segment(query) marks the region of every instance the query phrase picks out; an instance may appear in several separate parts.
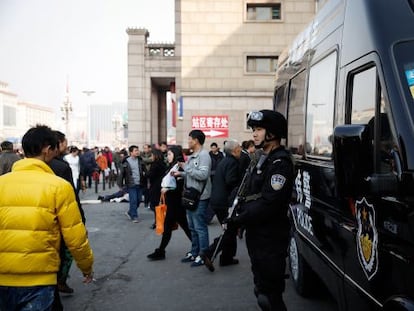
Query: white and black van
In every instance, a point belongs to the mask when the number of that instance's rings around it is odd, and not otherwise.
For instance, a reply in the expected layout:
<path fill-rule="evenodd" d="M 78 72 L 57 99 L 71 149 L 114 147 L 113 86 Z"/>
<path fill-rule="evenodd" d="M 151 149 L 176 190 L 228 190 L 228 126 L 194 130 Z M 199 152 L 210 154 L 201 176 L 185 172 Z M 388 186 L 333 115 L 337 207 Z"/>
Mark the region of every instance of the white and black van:
<path fill-rule="evenodd" d="M 324 282 L 337 300 L 339 310 L 414 310 L 414 0 L 329 0 L 310 24 L 279 59 L 274 100 L 275 109 L 285 115 L 288 121 L 288 136 L 286 144 L 295 158 L 296 174 L 295 188 L 289 213 L 292 224 L 292 231 L 289 254 L 291 275 L 298 292 L 306 296 L 314 285 L 316 276 Z"/>

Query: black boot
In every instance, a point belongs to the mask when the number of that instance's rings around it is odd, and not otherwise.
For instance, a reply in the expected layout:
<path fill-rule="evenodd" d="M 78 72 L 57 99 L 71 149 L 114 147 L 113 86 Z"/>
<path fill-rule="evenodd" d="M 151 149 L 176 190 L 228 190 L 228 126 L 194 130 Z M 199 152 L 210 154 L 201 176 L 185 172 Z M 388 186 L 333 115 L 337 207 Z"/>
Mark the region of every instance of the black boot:
<path fill-rule="evenodd" d="M 165 250 L 160 250 L 162 249 L 157 248 L 154 252 L 148 255 L 147 256 L 148 259 L 153 260 L 161 260 L 165 259 Z"/>
<path fill-rule="evenodd" d="M 286 311 L 287 309 L 281 296 L 271 297 L 268 296 L 262 293 L 258 292 L 257 297 L 256 295 L 257 299 L 258 304 L 262 311 L 270 311 L 274 310 L 281 311 Z M 256 290 L 255 293 L 256 294 Z"/>
<path fill-rule="evenodd" d="M 239 264 L 239 260 L 235 258 L 226 258 L 221 255 L 220 256 L 220 266 L 226 266 Z"/>

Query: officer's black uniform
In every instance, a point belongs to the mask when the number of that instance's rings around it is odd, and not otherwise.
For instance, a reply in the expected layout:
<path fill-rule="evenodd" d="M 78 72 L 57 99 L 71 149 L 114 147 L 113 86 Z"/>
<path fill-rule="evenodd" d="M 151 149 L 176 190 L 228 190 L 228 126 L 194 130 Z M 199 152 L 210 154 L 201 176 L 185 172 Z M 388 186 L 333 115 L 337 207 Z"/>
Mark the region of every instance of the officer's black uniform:
<path fill-rule="evenodd" d="M 262 155 L 250 175 L 245 194 L 245 201 L 241 205 L 237 216 L 230 219 L 229 224 L 241 225 L 246 228 L 246 243 L 250 257 L 255 286 L 255 293 L 262 310 L 286 310 L 282 297 L 285 286 L 285 262 L 287 254 L 290 227 L 287 215 L 288 206 L 292 193 L 294 178 L 294 168 L 290 154 L 282 145 L 272 150 L 266 155 Z"/>

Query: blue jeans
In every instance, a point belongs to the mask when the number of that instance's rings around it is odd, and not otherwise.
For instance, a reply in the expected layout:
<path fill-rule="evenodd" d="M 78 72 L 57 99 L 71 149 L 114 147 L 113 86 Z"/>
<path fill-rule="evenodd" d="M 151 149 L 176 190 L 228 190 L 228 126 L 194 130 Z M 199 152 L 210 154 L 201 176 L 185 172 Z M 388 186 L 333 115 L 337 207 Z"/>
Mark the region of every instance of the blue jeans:
<path fill-rule="evenodd" d="M 208 228 L 206 218 L 206 212 L 209 202 L 208 198 L 207 200 L 202 200 L 198 203 L 198 207 L 195 211 L 191 211 L 187 210 L 187 216 L 189 228 L 191 232 L 192 242 L 192 246 L 191 253 L 193 256 L 197 256 L 201 254 L 207 250 L 209 246 L 209 239 Z"/>
<path fill-rule="evenodd" d="M 54 298 L 55 285 L 51 286 L 42 286 L 22 287 L 18 287 L 0 286 L 0 310 L 38 311 L 47 311 L 52 310 L 52 306 Z"/>
<path fill-rule="evenodd" d="M 141 188 L 139 185 L 135 185 L 131 187 L 128 187 L 129 199 L 129 209 L 128 213 L 131 218 L 133 219 L 137 219 L 138 217 L 138 212 L 137 210 L 141 200 Z"/>

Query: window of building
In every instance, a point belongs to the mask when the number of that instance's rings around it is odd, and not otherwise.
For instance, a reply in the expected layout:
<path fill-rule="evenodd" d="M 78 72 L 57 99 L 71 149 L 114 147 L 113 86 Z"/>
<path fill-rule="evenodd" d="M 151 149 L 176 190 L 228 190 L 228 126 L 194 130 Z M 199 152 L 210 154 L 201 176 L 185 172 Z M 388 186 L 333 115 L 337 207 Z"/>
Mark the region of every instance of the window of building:
<path fill-rule="evenodd" d="M 246 12 L 246 21 L 281 21 L 281 3 L 247 3 Z"/>
<path fill-rule="evenodd" d="M 306 126 L 306 144 L 309 145 L 306 151 L 309 155 L 331 157 L 332 151 L 333 126 L 336 72 L 336 53 L 333 53 L 311 67 L 309 74 L 308 96 L 307 103 Z"/>
<path fill-rule="evenodd" d="M 247 56 L 247 70 L 246 68 L 247 73 L 271 73 L 271 74 L 275 73 L 277 69 L 278 57 L 276 56 Z"/>
<path fill-rule="evenodd" d="M 4 106 L 3 111 L 4 112 L 3 117 L 3 122 L 4 126 L 16 126 L 16 107 Z"/>
<path fill-rule="evenodd" d="M 244 118 L 245 131 L 247 131 L 251 132 L 252 130 L 247 124 L 248 118 L 251 111 L 247 112 L 245 112 L 245 120 Z"/>

